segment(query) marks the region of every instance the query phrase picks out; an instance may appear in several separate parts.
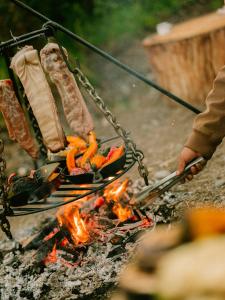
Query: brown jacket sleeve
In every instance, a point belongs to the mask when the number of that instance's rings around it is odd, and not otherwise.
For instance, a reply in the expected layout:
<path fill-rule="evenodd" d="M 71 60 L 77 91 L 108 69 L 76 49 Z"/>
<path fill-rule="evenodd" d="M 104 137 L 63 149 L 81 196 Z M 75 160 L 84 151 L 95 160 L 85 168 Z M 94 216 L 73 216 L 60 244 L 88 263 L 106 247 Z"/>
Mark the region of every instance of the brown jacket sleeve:
<path fill-rule="evenodd" d="M 195 118 L 193 125 L 193 130 L 185 145 L 187 147 L 199 153 L 208 159 L 210 159 L 217 147 L 222 141 L 225 135 L 225 65 L 219 72 L 215 80 L 214 81 L 213 88 L 208 95 L 206 101 L 206 110 Z"/>

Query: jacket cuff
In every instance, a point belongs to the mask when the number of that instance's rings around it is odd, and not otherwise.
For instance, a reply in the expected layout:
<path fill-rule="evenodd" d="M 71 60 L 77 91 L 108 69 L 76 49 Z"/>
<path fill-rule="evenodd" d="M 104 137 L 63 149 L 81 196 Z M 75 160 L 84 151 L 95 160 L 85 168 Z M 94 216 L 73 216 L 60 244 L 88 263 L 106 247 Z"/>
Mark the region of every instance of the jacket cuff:
<path fill-rule="evenodd" d="M 216 149 L 218 145 L 211 142 L 209 136 L 203 134 L 195 130 L 194 130 L 190 136 L 185 144 L 185 147 L 187 147 L 191 149 L 196 152 L 199 152 L 204 158 L 209 159 L 211 158 Z"/>

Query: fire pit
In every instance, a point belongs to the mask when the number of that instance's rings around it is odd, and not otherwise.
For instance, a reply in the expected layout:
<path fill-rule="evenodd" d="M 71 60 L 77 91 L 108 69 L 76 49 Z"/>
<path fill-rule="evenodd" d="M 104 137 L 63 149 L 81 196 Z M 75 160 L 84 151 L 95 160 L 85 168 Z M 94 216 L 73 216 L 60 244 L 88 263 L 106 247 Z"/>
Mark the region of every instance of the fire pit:
<path fill-rule="evenodd" d="M 2 267 L 0 273 L 0 282 L 2 299 L 63 299 L 67 298 L 72 299 L 106 299 L 106 295 L 115 285 L 120 271 L 129 258 L 137 243 L 139 235 L 147 229 L 154 228 L 154 217 L 150 210 L 141 211 L 135 207 L 133 199 L 134 192 L 143 187 L 139 184 L 134 184 L 128 179 L 115 181 L 94 195 L 88 195 L 77 201 L 66 205 L 59 208 L 56 214 L 56 219 L 46 219 L 38 228 L 34 229 L 35 233 L 21 242 L 22 247 L 18 247 L 16 243 L 8 241 L 1 242 L 1 259 Z M 76 190 L 70 193 L 75 194 Z"/>

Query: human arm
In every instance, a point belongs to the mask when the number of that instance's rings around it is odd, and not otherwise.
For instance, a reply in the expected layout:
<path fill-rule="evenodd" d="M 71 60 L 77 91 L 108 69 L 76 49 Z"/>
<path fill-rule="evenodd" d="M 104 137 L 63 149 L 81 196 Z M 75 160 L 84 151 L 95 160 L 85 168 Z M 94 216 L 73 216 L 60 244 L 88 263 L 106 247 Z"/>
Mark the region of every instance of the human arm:
<path fill-rule="evenodd" d="M 219 72 L 215 80 L 214 81 L 213 88 L 208 95 L 206 101 L 206 110 L 195 118 L 193 125 L 193 129 L 191 134 L 188 139 L 179 157 L 178 168 L 178 174 L 182 173 L 186 164 L 193 159 L 201 155 L 208 160 L 211 158 L 217 147 L 222 141 L 225 135 L 225 65 Z M 197 170 L 193 170 L 192 174 L 195 175 Z"/>

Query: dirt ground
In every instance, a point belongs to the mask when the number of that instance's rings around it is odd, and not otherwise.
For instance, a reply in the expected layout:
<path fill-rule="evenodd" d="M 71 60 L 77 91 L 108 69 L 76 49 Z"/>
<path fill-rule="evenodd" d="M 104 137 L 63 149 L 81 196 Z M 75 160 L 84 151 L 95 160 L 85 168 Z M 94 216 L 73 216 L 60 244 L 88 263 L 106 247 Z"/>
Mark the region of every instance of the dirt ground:
<path fill-rule="evenodd" d="M 180 107 L 176 104 L 171 105 L 169 100 L 164 98 L 157 92 L 143 83 L 102 59 L 94 55 L 91 59 L 92 63 L 90 65 L 91 72 L 96 75 L 99 93 L 105 100 L 122 125 L 130 132 L 137 145 L 145 154 L 145 162 L 148 167 L 150 179 L 154 180 L 162 174 L 162 170 L 165 174 L 175 170 L 179 153 L 191 129 L 193 119 L 195 115 L 184 108 Z M 187 207 L 199 205 L 199 203 L 213 202 L 217 205 L 225 205 L 225 178 L 224 174 L 225 158 L 225 145 L 223 144 L 218 149 L 214 156 L 201 174 L 197 175 L 193 181 L 185 184 L 176 186 L 174 190 L 176 197 L 182 197 L 182 201 L 177 209 L 180 213 Z M 152 77 L 148 64 L 146 54 L 139 40 L 125 46 L 125 48 L 114 51 L 113 55 L 141 72 L 150 78 Z M 20 168 L 32 168 L 31 162 L 25 154 L 17 147 L 7 142 L 6 147 L 5 156 L 7 160 L 8 167 L 10 171 Z M 12 230 L 15 237 L 19 239 L 22 231 L 24 236 L 24 227 L 28 234 L 32 230 L 32 226 L 50 214 L 56 213 L 52 211 L 44 213 L 25 217 L 11 218 L 12 224 Z M 103 137 L 110 137 L 114 132 L 101 114 L 97 112 L 93 105 L 91 105 L 91 110 L 95 116 L 97 135 Z M 134 179 L 138 178 L 137 168 L 136 167 L 127 175 Z M 4 237 L 0 232 L 0 238 Z"/>

